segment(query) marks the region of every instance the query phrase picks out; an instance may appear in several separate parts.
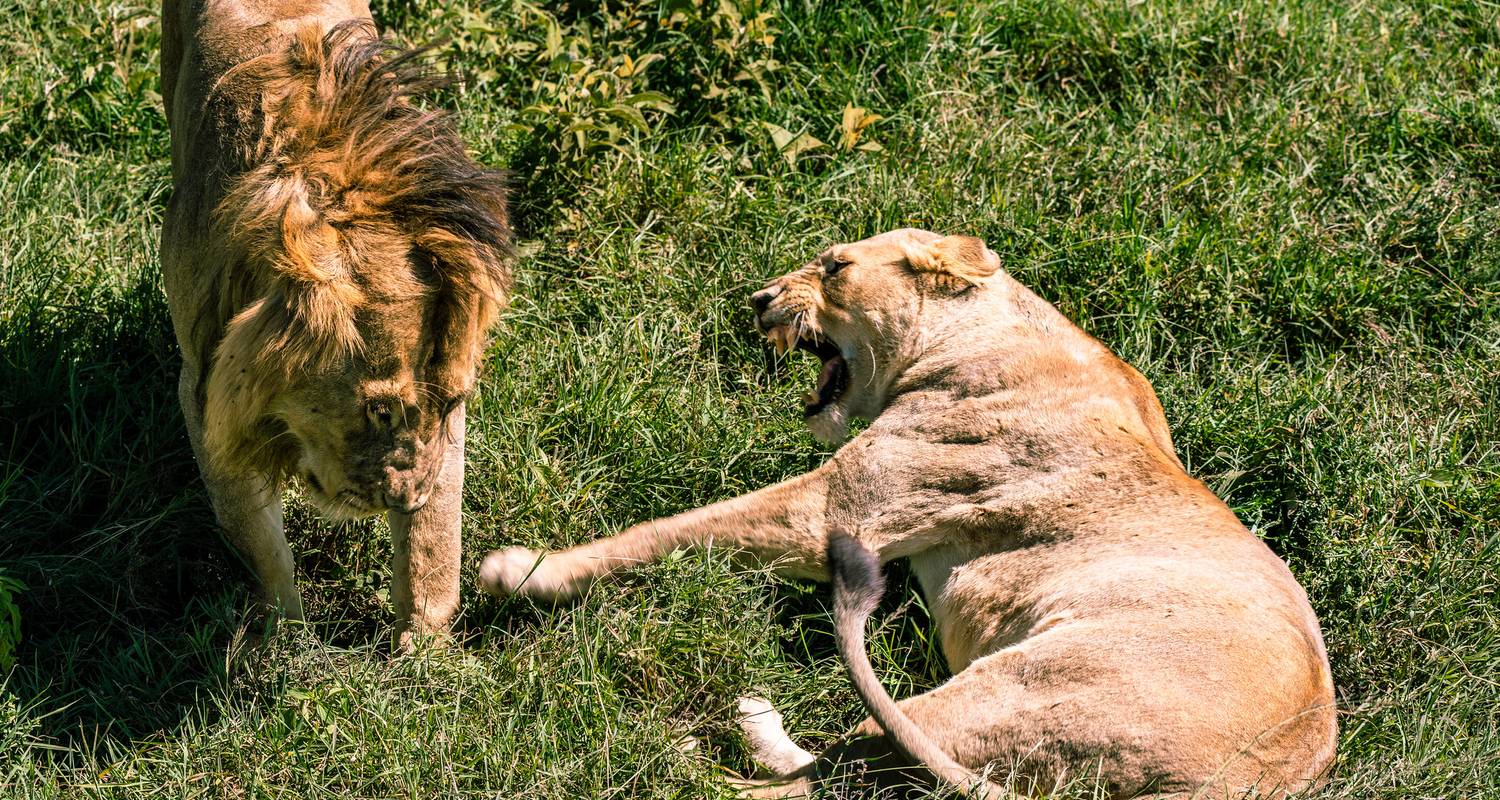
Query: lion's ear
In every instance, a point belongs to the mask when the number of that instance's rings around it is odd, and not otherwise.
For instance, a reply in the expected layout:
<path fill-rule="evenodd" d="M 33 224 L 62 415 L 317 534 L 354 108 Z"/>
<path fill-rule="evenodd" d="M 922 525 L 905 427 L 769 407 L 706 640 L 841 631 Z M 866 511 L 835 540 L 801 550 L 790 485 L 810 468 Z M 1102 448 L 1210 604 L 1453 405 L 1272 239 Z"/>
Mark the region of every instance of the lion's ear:
<path fill-rule="evenodd" d="M 509 253 L 496 246 L 467 237 L 441 227 L 433 227 L 416 236 L 417 247 L 432 258 L 437 269 L 444 291 L 461 300 L 480 299 L 499 308 L 506 304 L 511 284 Z"/>
<path fill-rule="evenodd" d="M 968 236 L 955 235 L 942 237 L 927 243 L 912 243 L 907 249 L 908 262 L 915 271 L 931 274 L 937 280 L 955 289 L 981 285 L 1000 268 L 999 257 L 987 248 L 982 240 Z"/>
<path fill-rule="evenodd" d="M 356 311 L 364 302 L 363 292 L 353 279 L 338 233 L 319 212 L 313 209 L 304 191 L 291 195 L 280 222 L 280 251 L 273 262 L 277 272 L 285 283 L 284 294 L 293 316 L 320 346 L 314 360 L 326 364 L 339 357 L 357 352 L 363 345 L 356 324 Z"/>

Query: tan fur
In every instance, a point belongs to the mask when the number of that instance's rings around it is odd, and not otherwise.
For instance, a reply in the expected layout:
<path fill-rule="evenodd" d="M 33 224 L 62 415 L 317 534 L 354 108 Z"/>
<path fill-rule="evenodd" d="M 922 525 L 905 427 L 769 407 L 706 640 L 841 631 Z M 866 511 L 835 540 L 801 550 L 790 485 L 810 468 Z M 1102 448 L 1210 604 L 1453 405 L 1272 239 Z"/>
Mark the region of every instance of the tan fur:
<path fill-rule="evenodd" d="M 394 601 L 403 643 L 411 633 L 444 631 L 457 607 L 465 399 L 474 388 L 486 338 L 509 289 L 509 229 L 502 181 L 467 157 L 448 113 L 423 109 L 414 100 L 444 82 L 421 66 L 420 51 L 401 52 L 377 36 L 364 0 L 166 0 L 163 9 L 162 89 L 172 134 L 174 193 L 165 215 L 160 252 L 167 295 L 184 362 L 179 394 L 193 446 L 220 524 L 260 578 L 264 600 L 295 619 L 303 615 L 281 522 L 280 487 L 288 478 L 301 478 L 309 500 L 334 519 L 387 513 L 396 542 Z"/>
<path fill-rule="evenodd" d="M 1160 405 L 1144 378 L 1002 271 L 994 254 L 973 241 L 905 229 L 829 249 L 799 270 L 777 279 L 753 298 L 761 331 L 784 343 L 787 330 L 835 342 L 850 366 L 849 391 L 808 421 L 823 438 L 840 439 L 851 416 L 869 419 L 871 425 L 813 472 L 741 497 L 628 529 L 617 536 L 545 556 L 517 548 L 490 554 L 480 574 L 489 591 L 563 601 L 615 569 L 709 542 L 736 547 L 790 575 L 827 580 L 829 532 L 845 530 L 882 562 L 908 557 L 926 595 L 953 678 L 935 690 L 898 703 L 920 739 L 902 745 L 869 720 L 815 763 L 804 763 L 759 702 L 748 702 L 744 725 L 766 761 L 792 774 L 755 792 L 786 795 L 808 791 L 840 764 L 863 759 L 899 766 L 903 752 L 937 752 L 1022 793 L 1042 792 L 1074 778 L 1100 778 L 1111 797 L 1157 792 L 1170 796 L 1229 797 L 1251 790 L 1270 797 L 1316 784 L 1332 762 L 1336 733 L 1333 686 L 1317 620 L 1291 572 L 1206 486 L 1186 474 L 1174 454 Z"/>

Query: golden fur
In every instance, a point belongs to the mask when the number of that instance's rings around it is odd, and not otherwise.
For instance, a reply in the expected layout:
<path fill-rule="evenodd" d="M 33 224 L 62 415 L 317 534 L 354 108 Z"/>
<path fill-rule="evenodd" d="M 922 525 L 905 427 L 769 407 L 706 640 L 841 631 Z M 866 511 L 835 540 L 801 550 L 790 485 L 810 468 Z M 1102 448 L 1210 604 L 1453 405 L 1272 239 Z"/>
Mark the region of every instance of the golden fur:
<path fill-rule="evenodd" d="M 778 347 L 814 350 L 824 362 L 817 389 L 808 394 L 808 423 L 821 438 L 839 440 L 855 416 L 871 424 L 812 472 L 734 499 L 630 528 L 614 537 L 546 555 L 518 548 L 491 553 L 480 572 L 489 591 L 563 601 L 613 570 L 706 542 L 730 546 L 789 575 L 827 581 L 833 571 L 841 652 L 873 717 L 817 759 L 788 739 L 769 703 L 747 697 L 741 722 L 757 759 L 775 778 L 745 786 L 752 795 L 805 794 L 852 762 L 877 761 L 877 776 L 917 764 L 938 781 L 986 798 L 1045 791 L 1075 778 L 1098 778 L 1110 796 L 1234 797 L 1249 791 L 1273 797 L 1318 783 L 1333 758 L 1336 734 L 1333 686 L 1319 627 L 1304 593 L 1284 564 L 1177 461 L 1160 404 L 1146 379 L 1004 272 L 997 256 L 978 239 L 903 229 L 831 249 L 752 296 L 758 326 Z M 878 564 L 906 557 L 924 590 L 953 679 L 930 692 L 895 703 L 881 687 L 862 650 L 863 623 L 880 592 Z"/>
<path fill-rule="evenodd" d="M 168 298 L 184 361 L 179 398 L 219 522 L 259 575 L 266 600 L 294 618 L 302 614 L 281 525 L 279 486 L 288 478 L 301 478 L 309 500 L 335 519 L 388 513 L 397 540 L 395 601 L 402 630 L 443 630 L 456 607 L 464 399 L 473 390 L 487 337 L 508 290 L 510 236 L 503 181 L 468 158 L 447 111 L 423 109 L 417 99 L 444 83 L 422 66 L 421 51 L 400 51 L 378 36 L 363 2 L 167 0 L 163 9 L 163 93 L 173 137 L 174 194 L 165 216 L 160 252 Z"/>

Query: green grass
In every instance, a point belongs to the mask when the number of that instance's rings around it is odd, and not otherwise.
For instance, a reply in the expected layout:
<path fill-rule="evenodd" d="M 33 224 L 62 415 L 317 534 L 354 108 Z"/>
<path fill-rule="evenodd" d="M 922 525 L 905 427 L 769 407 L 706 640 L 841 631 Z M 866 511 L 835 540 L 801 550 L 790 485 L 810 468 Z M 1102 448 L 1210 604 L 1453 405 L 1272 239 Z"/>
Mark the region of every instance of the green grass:
<path fill-rule="evenodd" d="M 1324 623 L 1343 715 L 1339 765 L 1324 798 L 1500 798 L 1500 96 L 1500 9 L 1486 2 L 1344 4 L 1288 0 L 1248 11 L 1231 2 L 766 3 L 761 30 L 693 5 L 678 24 L 657 26 L 656 5 L 551 5 L 557 58 L 546 59 L 547 21 L 504 4 L 384 1 L 376 13 L 411 42 L 453 37 L 438 57 L 469 77 L 451 96 L 478 157 L 514 171 L 516 221 L 528 255 L 472 414 L 465 533 L 469 568 L 492 546 L 566 546 L 803 472 L 827 455 L 800 427 L 795 398 L 812 378 L 805 360 L 777 361 L 751 331 L 747 292 L 829 244 L 907 224 L 984 236 L 1012 272 L 1140 368 L 1158 388 L 1183 459 L 1292 565 Z M 733 569 L 721 552 L 659 564 L 561 611 L 464 594 L 464 648 L 389 658 L 388 539 L 382 525 L 328 526 L 293 499 L 288 521 L 313 624 L 284 632 L 240 663 L 226 657 L 249 598 L 245 572 L 219 539 L 186 444 L 174 390 L 177 359 L 153 254 L 168 182 L 166 129 L 155 93 L 156 5 L 144 1 L 0 0 L 0 572 L 23 583 L 18 664 L 0 679 L 0 797 L 727 797 L 718 776 L 747 762 L 731 723 L 734 697 L 753 689 L 782 707 L 798 740 L 815 750 L 863 716 L 834 657 L 824 593 Z M 875 641 L 877 667 L 899 697 L 945 678 L 918 595 L 897 579 Z M 849 103 L 883 117 L 863 132 L 881 151 L 839 149 L 838 123 Z M 829 143 L 792 159 L 777 151 L 768 124 Z M 570 62 L 610 85 L 595 102 L 568 95 Z M 611 104 L 650 89 L 675 107 L 642 106 L 643 132 Z M 665 55 L 639 78 L 598 73 L 651 51 Z M 561 119 L 602 126 L 567 148 Z M 703 742 L 693 753 L 673 746 L 685 734 Z"/>

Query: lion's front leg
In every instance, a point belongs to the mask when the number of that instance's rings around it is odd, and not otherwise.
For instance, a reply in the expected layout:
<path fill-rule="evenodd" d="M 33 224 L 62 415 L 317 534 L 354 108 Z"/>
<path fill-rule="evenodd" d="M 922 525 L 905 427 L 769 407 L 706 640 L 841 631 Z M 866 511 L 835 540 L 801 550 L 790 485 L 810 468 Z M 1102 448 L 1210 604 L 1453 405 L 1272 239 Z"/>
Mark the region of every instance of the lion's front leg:
<path fill-rule="evenodd" d="M 388 512 L 388 520 L 393 536 L 394 559 L 392 601 L 395 610 L 397 643 L 400 650 L 411 650 L 414 635 L 447 632 L 459 605 L 462 503 L 465 451 L 465 411 L 461 404 L 448 419 L 449 442 L 441 473 L 427 502 L 414 513 Z"/>
<path fill-rule="evenodd" d="M 824 560 L 828 465 L 811 473 L 729 500 L 670 517 L 636 525 L 614 536 L 558 552 L 542 554 L 520 547 L 491 552 L 481 566 L 480 586 L 496 596 L 522 595 L 556 603 L 574 598 L 595 580 L 619 569 L 652 561 L 679 549 L 717 544 L 743 551 L 760 564 L 774 565 L 778 572 L 794 577 L 826 580 Z"/>
<path fill-rule="evenodd" d="M 248 563 L 259 582 L 258 600 L 261 604 L 288 619 L 302 620 L 304 615 L 301 595 L 295 585 L 293 557 L 284 534 L 280 490 L 263 476 L 249 476 L 227 479 L 210 475 L 205 469 L 203 476 L 218 520 L 230 544 Z"/>
<path fill-rule="evenodd" d="M 234 475 L 221 474 L 211 468 L 203 447 L 203 415 L 196 391 L 198 371 L 190 363 L 184 365 L 179 387 L 179 398 L 191 444 L 217 520 L 227 540 L 252 569 L 258 581 L 258 599 L 261 604 L 289 619 L 303 620 L 302 597 L 295 586 L 294 561 L 284 533 L 280 487 L 268 476 L 256 474 Z"/>

